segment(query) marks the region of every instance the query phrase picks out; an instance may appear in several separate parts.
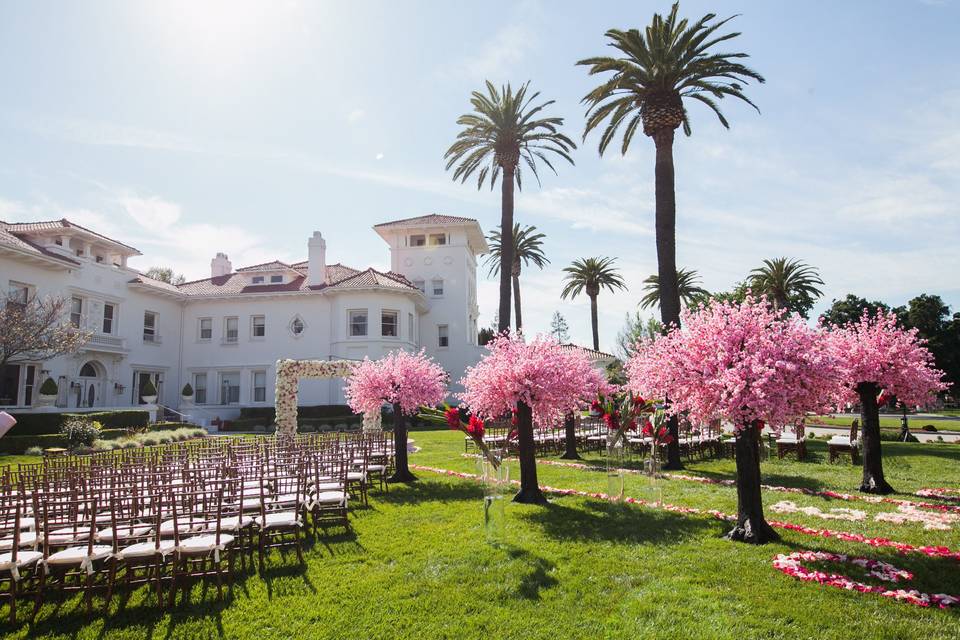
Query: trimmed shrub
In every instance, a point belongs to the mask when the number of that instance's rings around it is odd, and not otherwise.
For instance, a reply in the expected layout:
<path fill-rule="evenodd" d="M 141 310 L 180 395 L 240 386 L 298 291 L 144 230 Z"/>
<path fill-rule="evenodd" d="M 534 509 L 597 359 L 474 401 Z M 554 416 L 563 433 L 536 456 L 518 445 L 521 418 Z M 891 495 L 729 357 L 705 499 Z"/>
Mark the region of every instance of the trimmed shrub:
<path fill-rule="evenodd" d="M 100 423 L 77 416 L 65 422 L 61 428 L 61 432 L 67 443 L 67 448 L 73 451 L 77 450 L 83 447 L 89 447 L 93 445 L 94 441 L 98 439 L 101 429 Z"/>
<path fill-rule="evenodd" d="M 58 395 L 58 385 L 51 377 L 47 377 L 40 387 L 39 393 L 45 395 Z"/>
<path fill-rule="evenodd" d="M 33 446 L 26 449 L 24 453 L 26 455 L 37 456 L 43 456 L 43 449 L 37 446 Z"/>
<path fill-rule="evenodd" d="M 148 378 L 146 382 L 140 389 L 140 393 L 141 397 L 148 396 L 156 396 L 157 392 L 156 388 L 150 379 Z"/>
<path fill-rule="evenodd" d="M 181 396 L 194 396 L 194 391 L 192 387 L 188 381 L 183 387 L 181 391 Z"/>
<path fill-rule="evenodd" d="M 60 433 L 63 424 L 69 420 L 78 416 L 99 422 L 106 429 L 117 429 L 146 428 L 149 421 L 149 412 L 140 410 L 93 412 L 80 414 L 74 413 L 41 413 L 13 414 L 18 422 L 7 435 L 12 436 L 47 435 Z"/>

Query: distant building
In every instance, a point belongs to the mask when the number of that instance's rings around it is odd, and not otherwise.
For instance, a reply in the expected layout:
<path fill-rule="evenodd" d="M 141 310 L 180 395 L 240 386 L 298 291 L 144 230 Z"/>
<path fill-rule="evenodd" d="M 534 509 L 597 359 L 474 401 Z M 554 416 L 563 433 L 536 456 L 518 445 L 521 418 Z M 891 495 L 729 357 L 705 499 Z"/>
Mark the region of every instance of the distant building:
<path fill-rule="evenodd" d="M 13 362 L 0 371 L 0 407 L 25 411 L 35 409 L 37 389 L 48 376 L 59 383 L 56 407 L 65 410 L 137 406 L 143 403 L 141 389 L 149 378 L 159 391 L 159 403 L 203 419 L 234 417 L 243 406 L 271 406 L 274 402 L 275 361 L 282 358 L 313 359 L 375 359 L 394 349 L 424 350 L 449 372 L 454 383 L 484 352 L 477 344 L 477 257 L 489 250 L 477 220 L 443 215 L 429 215 L 375 225 L 374 230 L 391 248 L 391 269 L 386 272 L 326 263 L 326 240 L 316 231 L 307 243 L 307 260 L 291 264 L 276 261 L 234 269 L 225 252 L 212 258 L 210 278 L 174 285 L 148 278 L 126 264 L 139 250 L 65 220 L 28 223 L 0 223 L 0 281 L 13 296 L 52 295 L 66 299 L 71 322 L 92 332 L 93 337 L 78 353 L 44 362 Z M 342 381 L 306 380 L 300 383 L 301 405 L 343 403 Z M 188 411 L 181 408 L 180 390 L 188 381 L 196 392 Z"/>

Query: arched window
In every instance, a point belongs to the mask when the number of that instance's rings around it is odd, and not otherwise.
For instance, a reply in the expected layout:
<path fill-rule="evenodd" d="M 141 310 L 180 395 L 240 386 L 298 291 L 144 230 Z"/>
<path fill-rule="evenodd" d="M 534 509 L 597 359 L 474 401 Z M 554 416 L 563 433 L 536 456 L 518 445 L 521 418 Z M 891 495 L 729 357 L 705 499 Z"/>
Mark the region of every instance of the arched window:
<path fill-rule="evenodd" d="M 79 375 L 81 377 L 87 377 L 94 378 L 98 377 L 97 370 L 91 362 L 86 362 L 80 370 Z"/>

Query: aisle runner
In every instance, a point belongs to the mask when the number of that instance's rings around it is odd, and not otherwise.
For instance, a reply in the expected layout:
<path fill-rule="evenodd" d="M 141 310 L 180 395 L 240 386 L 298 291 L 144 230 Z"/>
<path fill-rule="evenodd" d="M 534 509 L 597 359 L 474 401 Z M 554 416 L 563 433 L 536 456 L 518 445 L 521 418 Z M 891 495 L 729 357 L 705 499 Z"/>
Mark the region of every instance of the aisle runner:
<path fill-rule="evenodd" d="M 771 526 L 807 535 L 826 538 L 835 538 L 842 541 L 863 543 L 875 547 L 891 547 L 902 553 L 918 553 L 931 557 L 951 558 L 960 561 L 960 551 L 955 551 L 943 546 L 926 546 L 920 547 L 884 538 L 870 538 L 858 533 L 813 528 L 791 523 L 772 520 L 768 522 Z M 736 521 L 736 516 L 718 511 L 673 505 L 666 503 L 653 503 L 639 498 L 625 497 L 622 502 L 661 509 L 672 512 L 688 514 L 709 515 L 724 521 Z M 603 500 L 613 500 L 609 495 L 598 493 L 540 485 L 541 490 L 548 493 L 559 495 L 588 497 Z M 410 464 L 413 469 L 477 481 L 481 480 L 478 475 L 416 464 Z M 520 485 L 519 481 L 511 479 L 511 484 Z"/>
<path fill-rule="evenodd" d="M 862 501 L 877 504 L 886 503 L 911 506 L 909 507 L 931 509 L 946 512 L 955 512 L 960 513 L 960 506 L 920 502 L 880 496 L 849 494 L 825 490 L 821 491 L 809 489 L 763 484 L 762 488 L 771 491 L 799 494 L 850 501 Z M 717 479 L 670 472 L 663 472 L 659 474 L 666 478 L 716 485 L 735 486 L 735 481 L 727 479 Z M 601 472 L 605 472 L 606 468 L 595 465 L 544 459 L 537 459 L 537 465 L 543 465 L 565 467 Z M 643 475 L 643 470 L 622 468 L 617 470 L 627 474 Z M 474 458 L 475 454 L 463 453 L 461 457 Z"/>

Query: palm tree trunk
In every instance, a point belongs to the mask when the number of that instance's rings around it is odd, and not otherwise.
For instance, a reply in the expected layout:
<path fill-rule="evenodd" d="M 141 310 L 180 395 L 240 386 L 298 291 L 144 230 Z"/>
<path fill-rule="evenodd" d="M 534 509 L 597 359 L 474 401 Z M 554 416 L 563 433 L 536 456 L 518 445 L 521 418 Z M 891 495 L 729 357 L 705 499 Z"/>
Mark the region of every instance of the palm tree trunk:
<path fill-rule="evenodd" d="M 674 138 L 674 128 L 664 128 L 653 134 L 656 149 L 655 172 L 655 223 L 661 317 L 664 328 L 680 325 L 680 299 L 676 265 L 676 208 L 674 167 L 672 150 Z M 679 422 L 677 416 L 671 416 L 668 421 L 668 430 L 672 438 L 667 447 L 667 459 L 664 469 L 673 470 L 683 469 L 679 446 Z"/>
<path fill-rule="evenodd" d="M 519 277 L 515 274 L 512 278 L 514 299 L 515 329 L 519 332 L 522 328 L 521 298 Z"/>
<path fill-rule="evenodd" d="M 407 442 L 407 430 L 406 419 L 399 404 L 393 404 L 394 417 L 394 453 L 395 473 L 386 481 L 391 483 L 398 482 L 406 483 L 415 481 L 416 478 L 409 469 L 408 463 Z"/>
<path fill-rule="evenodd" d="M 532 504 L 547 504 L 547 500 L 539 487 L 537 476 L 537 471 L 533 431 L 532 408 L 522 401 L 517 403 L 518 439 L 521 489 L 514 497 L 513 502 Z"/>
<path fill-rule="evenodd" d="M 763 512 L 759 457 L 759 429 L 753 424 L 743 425 L 736 437 L 735 449 L 736 459 L 736 483 L 738 502 L 737 524 L 727 535 L 728 539 L 756 544 L 760 544 L 781 539 L 775 530 L 766 522 Z"/>
<path fill-rule="evenodd" d="M 598 318 L 597 301 L 597 295 L 590 295 L 591 307 L 591 319 L 592 327 L 593 349 L 599 352 Z"/>
<path fill-rule="evenodd" d="M 862 433 L 861 437 L 863 474 L 859 491 L 877 494 L 888 494 L 895 491 L 885 480 L 882 465 L 879 418 L 879 409 L 877 403 L 878 388 L 876 384 L 868 382 L 858 384 L 856 390 L 860 399 Z"/>
<path fill-rule="evenodd" d="M 504 167 L 501 184 L 501 227 L 500 276 L 498 332 L 510 331 L 511 296 L 511 276 L 514 259 L 513 219 L 514 215 L 514 167 Z"/>

